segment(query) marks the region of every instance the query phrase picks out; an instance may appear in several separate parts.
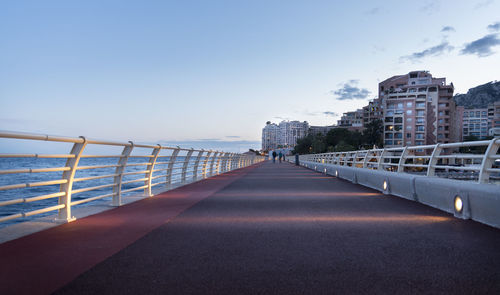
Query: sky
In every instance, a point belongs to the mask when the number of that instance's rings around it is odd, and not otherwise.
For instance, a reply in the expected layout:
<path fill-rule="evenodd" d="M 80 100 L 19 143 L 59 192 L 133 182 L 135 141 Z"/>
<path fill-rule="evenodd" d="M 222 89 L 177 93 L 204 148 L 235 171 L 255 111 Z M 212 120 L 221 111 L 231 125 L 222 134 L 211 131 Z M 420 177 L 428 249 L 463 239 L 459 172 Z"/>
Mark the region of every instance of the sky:
<path fill-rule="evenodd" d="M 444 77 L 455 85 L 455 93 L 465 93 L 468 89 L 500 78 L 500 0 L 458 1 L 435 0 L 431 1 L 272 1 L 217 1 L 92 1 L 0 1 L 0 129 L 4 130 L 138 142 L 197 148 L 219 148 L 231 151 L 245 151 L 249 148 L 259 149 L 262 129 L 267 121 L 306 120 L 312 125 L 334 125 L 343 112 L 352 111 L 365 105 L 377 95 L 377 84 L 387 78 L 417 70 L 429 70 L 434 77 Z M 0 152 L 11 147 L 0 141 Z"/>

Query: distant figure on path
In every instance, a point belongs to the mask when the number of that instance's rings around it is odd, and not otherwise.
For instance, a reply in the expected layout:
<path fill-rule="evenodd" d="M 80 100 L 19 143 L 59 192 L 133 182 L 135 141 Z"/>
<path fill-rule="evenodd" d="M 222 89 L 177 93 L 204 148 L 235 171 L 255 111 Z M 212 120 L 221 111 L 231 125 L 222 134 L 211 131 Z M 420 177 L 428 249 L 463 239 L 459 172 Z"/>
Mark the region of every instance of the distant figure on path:
<path fill-rule="evenodd" d="M 280 150 L 279 155 L 279 163 L 281 163 L 283 156 L 283 154 Z"/>
<path fill-rule="evenodd" d="M 277 154 L 276 151 L 273 151 L 272 155 L 273 159 L 273 163 L 275 163 L 276 158 Z"/>

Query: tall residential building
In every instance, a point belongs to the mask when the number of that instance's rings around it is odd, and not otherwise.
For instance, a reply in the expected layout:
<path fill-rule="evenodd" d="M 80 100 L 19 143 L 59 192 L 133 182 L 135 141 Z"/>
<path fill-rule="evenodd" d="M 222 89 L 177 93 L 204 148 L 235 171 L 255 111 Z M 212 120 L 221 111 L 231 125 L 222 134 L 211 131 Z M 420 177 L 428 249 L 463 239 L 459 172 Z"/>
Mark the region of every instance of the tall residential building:
<path fill-rule="evenodd" d="M 278 125 L 275 124 L 268 121 L 265 126 L 262 130 L 262 150 L 265 151 L 276 149 L 278 145 L 279 133 L 279 129 Z"/>
<path fill-rule="evenodd" d="M 278 145 L 285 147 L 293 147 L 297 144 L 297 139 L 302 138 L 306 136 L 309 128 L 309 125 L 307 121 L 302 122 L 298 121 L 283 121 L 279 123 L 279 136 Z"/>
<path fill-rule="evenodd" d="M 309 125 L 307 121 L 302 122 L 296 121 L 283 121 L 278 124 L 272 123 L 268 121 L 265 126 L 262 130 L 262 150 L 268 151 L 276 149 L 282 147 L 294 147 L 296 144 L 298 139 L 302 138 L 306 136 L 309 128 Z"/>
<path fill-rule="evenodd" d="M 456 109 L 453 94 L 454 89 L 453 84 L 447 86 L 445 78 L 433 78 L 428 71 L 416 71 L 403 75 L 393 76 L 379 84 L 379 97 L 382 102 L 381 108 L 383 112 L 384 130 L 384 147 L 399 146 L 422 145 L 453 142 L 458 141 L 460 134 L 455 126 L 456 116 Z"/>

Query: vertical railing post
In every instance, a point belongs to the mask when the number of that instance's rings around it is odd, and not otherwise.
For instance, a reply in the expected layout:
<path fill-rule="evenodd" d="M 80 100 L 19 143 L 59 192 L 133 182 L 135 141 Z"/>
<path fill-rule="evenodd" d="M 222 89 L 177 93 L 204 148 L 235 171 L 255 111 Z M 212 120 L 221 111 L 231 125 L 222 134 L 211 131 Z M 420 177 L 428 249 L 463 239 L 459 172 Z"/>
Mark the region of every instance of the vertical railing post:
<path fill-rule="evenodd" d="M 122 198 L 121 193 L 123 174 L 127 164 L 129 158 L 132 151 L 134 147 L 134 143 L 131 141 L 129 141 L 130 145 L 124 146 L 121 156 L 118 161 L 117 168 L 116 166 L 115 172 L 112 202 L 112 206 L 121 206 L 122 202 L 121 203 Z"/>
<path fill-rule="evenodd" d="M 386 152 L 386 151 L 385 147 L 381 152 L 379 157 L 378 158 L 377 170 L 384 170 L 384 166 L 383 166 L 384 164 Z"/>
<path fill-rule="evenodd" d="M 180 148 L 178 147 L 175 149 L 174 149 L 170 157 L 170 160 L 167 168 L 166 179 L 166 187 L 169 188 L 171 187 L 172 183 L 172 173 L 176 160 L 177 156 L 180 151 Z"/>
<path fill-rule="evenodd" d="M 217 162 L 218 160 L 219 162 L 218 155 L 220 155 L 220 152 L 216 151 L 213 156 L 210 166 L 210 176 L 213 176 L 214 174 L 214 165 L 217 158 Z"/>
<path fill-rule="evenodd" d="M 403 150 L 399 159 L 398 165 L 398 169 L 397 172 L 404 172 L 404 164 L 405 164 L 408 151 L 408 150 L 406 145 Z"/>
<path fill-rule="evenodd" d="M 436 144 L 429 160 L 428 166 L 427 169 L 427 175 L 428 177 L 433 176 L 435 176 L 435 166 L 437 163 L 439 159 L 438 157 L 441 153 L 442 149 L 440 146 L 440 144 Z"/>
<path fill-rule="evenodd" d="M 363 161 L 363 168 L 367 168 L 368 163 L 371 158 L 370 158 L 373 152 L 372 150 L 367 150 Z"/>
<path fill-rule="evenodd" d="M 212 151 L 208 151 L 203 162 L 202 173 L 202 177 L 203 179 L 207 177 L 207 170 L 208 162 L 212 153 Z"/>
<path fill-rule="evenodd" d="M 181 178 L 181 182 L 183 185 L 186 181 L 187 170 L 190 159 L 192 154 L 193 154 L 194 150 L 192 149 L 190 149 L 185 157 L 185 162 L 184 160 L 182 171 Z"/>
<path fill-rule="evenodd" d="M 492 138 L 489 144 L 482 160 L 479 176 L 478 181 L 480 183 L 488 183 L 489 181 L 490 171 L 489 173 L 488 169 L 491 169 L 495 161 L 494 157 L 497 153 L 500 147 L 500 139 L 498 138 Z"/>
<path fill-rule="evenodd" d="M 87 141 L 85 137 L 81 137 L 83 142 L 75 143 L 74 144 L 70 153 L 73 157 L 67 159 L 65 167 L 69 167 L 71 169 L 63 172 L 62 178 L 67 182 L 60 185 L 60 192 L 65 192 L 65 195 L 59 197 L 58 202 L 59 205 L 65 205 L 64 207 L 58 210 L 58 216 L 56 219 L 57 222 L 70 222 L 76 219 L 71 215 L 71 199 L 74 176 L 76 172 L 80 158 L 87 144 Z"/>
<path fill-rule="evenodd" d="M 152 156 L 149 161 L 148 169 L 146 173 L 146 177 L 147 179 L 144 184 L 148 186 L 144 189 L 144 192 L 145 196 L 149 197 L 153 196 L 152 191 L 152 177 L 154 172 L 154 168 L 160 151 L 161 151 L 161 145 L 158 145 L 158 146 L 154 148 L 152 152 Z"/>
<path fill-rule="evenodd" d="M 197 156 L 195 160 L 195 163 L 193 169 L 193 174 L 192 181 L 196 181 L 198 177 L 198 169 L 201 158 L 204 152 L 204 150 L 200 150 L 202 151 L 199 151 Z"/>

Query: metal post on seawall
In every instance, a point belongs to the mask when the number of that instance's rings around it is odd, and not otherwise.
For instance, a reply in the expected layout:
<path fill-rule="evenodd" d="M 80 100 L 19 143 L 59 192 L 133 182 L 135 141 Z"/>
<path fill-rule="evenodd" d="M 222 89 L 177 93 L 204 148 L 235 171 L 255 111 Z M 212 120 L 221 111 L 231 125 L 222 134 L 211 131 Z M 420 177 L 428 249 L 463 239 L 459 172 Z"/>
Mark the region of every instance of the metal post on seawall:
<path fill-rule="evenodd" d="M 70 154 L 75 156 L 72 158 L 68 158 L 65 166 L 71 169 L 67 171 L 64 171 L 62 177 L 66 182 L 60 185 L 60 192 L 65 192 L 65 195 L 59 197 L 58 204 L 65 206 L 58 210 L 58 216 L 56 219 L 57 222 L 70 222 L 76 219 L 71 215 L 71 199 L 73 182 L 77 167 L 82 154 L 87 144 L 87 141 L 85 137 L 81 137 L 83 142 L 78 143 L 74 143 Z"/>
<path fill-rule="evenodd" d="M 218 155 L 221 153 L 217 151 L 215 151 L 210 165 L 210 172 L 209 176 L 213 176 L 214 174 L 214 168 L 216 159 L 218 159 Z"/>
<path fill-rule="evenodd" d="M 170 159 L 167 170 L 166 179 L 166 184 L 167 188 L 170 188 L 172 184 L 172 171 L 176 161 L 177 156 L 180 151 L 180 147 L 177 147 L 172 153 L 170 157 Z"/>
<path fill-rule="evenodd" d="M 161 149 L 161 145 L 158 145 L 157 147 L 153 149 L 151 156 L 152 154 L 152 156 L 149 161 L 148 169 L 146 175 L 147 180 L 146 180 L 144 184 L 148 186 L 144 189 L 144 192 L 145 196 L 149 197 L 153 196 L 152 191 L 152 177 L 154 170 L 155 165 L 160 151 Z"/>
<path fill-rule="evenodd" d="M 429 160 L 427 171 L 427 176 L 435 176 L 435 165 L 436 165 L 438 161 L 438 157 L 441 153 L 442 149 L 440 146 L 440 144 L 436 144 Z"/>
<path fill-rule="evenodd" d="M 203 162 L 202 173 L 202 179 L 206 178 L 207 176 L 207 171 L 209 159 L 211 158 L 212 151 L 208 151 Z"/>
<path fill-rule="evenodd" d="M 500 147 L 500 139 L 498 138 L 493 138 L 489 144 L 483 158 L 481 165 L 478 182 L 481 183 L 487 183 L 489 179 L 490 175 L 489 169 L 492 169 L 492 167 L 495 161 L 495 157 L 494 157 L 497 153 Z"/>
<path fill-rule="evenodd" d="M 134 147 L 134 143 L 131 141 L 129 141 L 129 145 L 124 146 L 124 148 L 118 161 L 117 166 L 115 170 L 114 184 L 113 189 L 112 206 L 121 206 L 121 191 L 123 175 L 126 166 L 130 155 Z"/>
<path fill-rule="evenodd" d="M 192 149 L 190 150 L 189 150 L 186 156 L 184 161 L 182 170 L 181 183 L 184 184 L 186 183 L 186 177 L 188 165 L 190 161 L 191 155 L 192 155 L 194 150 Z"/>
<path fill-rule="evenodd" d="M 204 152 L 204 150 L 200 150 L 195 160 L 195 163 L 193 167 L 193 174 L 192 181 L 196 181 L 198 177 L 198 169 L 201 158 Z"/>

